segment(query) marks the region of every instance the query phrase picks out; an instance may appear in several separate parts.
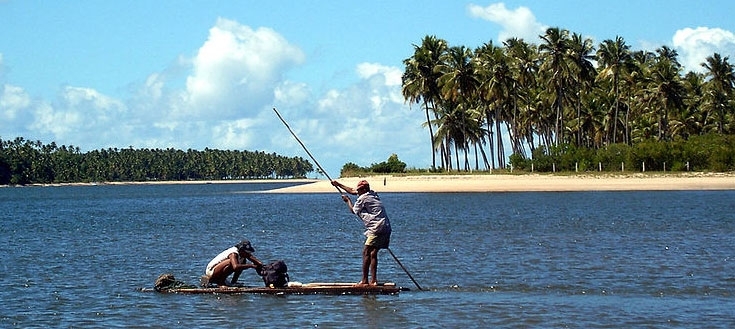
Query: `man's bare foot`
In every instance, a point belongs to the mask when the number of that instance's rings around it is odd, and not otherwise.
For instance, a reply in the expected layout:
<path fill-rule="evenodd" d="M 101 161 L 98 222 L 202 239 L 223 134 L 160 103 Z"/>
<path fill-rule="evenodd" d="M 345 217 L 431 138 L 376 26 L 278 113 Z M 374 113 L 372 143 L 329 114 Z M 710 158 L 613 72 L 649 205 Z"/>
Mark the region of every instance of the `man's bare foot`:
<path fill-rule="evenodd" d="M 361 281 L 357 283 L 356 282 L 355 286 L 364 286 L 368 285 L 367 282 L 363 281 Z"/>

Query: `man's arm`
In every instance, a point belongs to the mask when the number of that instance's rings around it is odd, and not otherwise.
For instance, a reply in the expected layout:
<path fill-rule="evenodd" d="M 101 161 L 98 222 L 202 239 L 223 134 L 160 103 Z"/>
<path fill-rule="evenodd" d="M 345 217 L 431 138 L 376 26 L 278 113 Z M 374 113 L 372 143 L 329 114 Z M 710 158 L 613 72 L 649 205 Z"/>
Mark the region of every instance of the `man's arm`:
<path fill-rule="evenodd" d="M 231 265 L 233 269 L 233 276 L 231 282 L 234 285 L 237 281 L 242 271 L 249 268 L 256 268 L 256 265 L 252 264 L 242 263 L 239 262 L 238 255 L 235 253 L 231 253 L 229 256 L 229 260 Z M 249 259 L 253 256 L 249 254 L 245 257 Z"/>
<path fill-rule="evenodd" d="M 242 272 L 241 265 L 239 262 L 238 257 L 236 253 L 230 253 L 229 256 L 230 265 L 233 269 L 233 276 L 231 281 L 230 284 L 235 285 L 237 281 L 241 272 Z"/>
<path fill-rule="evenodd" d="M 342 189 L 347 193 L 354 195 L 357 195 L 357 191 L 355 189 L 338 182 L 339 181 L 334 180 L 330 183 L 332 183 L 332 185 L 338 187 Z"/>
<path fill-rule="evenodd" d="M 259 275 L 263 266 L 263 263 L 253 255 L 248 253 L 247 255 L 246 253 L 246 258 L 250 260 L 255 266 L 254 267 L 258 273 Z"/>
<path fill-rule="evenodd" d="M 351 213 L 355 214 L 353 207 L 352 201 L 351 200 L 347 195 L 341 194 L 341 196 L 343 200 L 347 205 Z"/>

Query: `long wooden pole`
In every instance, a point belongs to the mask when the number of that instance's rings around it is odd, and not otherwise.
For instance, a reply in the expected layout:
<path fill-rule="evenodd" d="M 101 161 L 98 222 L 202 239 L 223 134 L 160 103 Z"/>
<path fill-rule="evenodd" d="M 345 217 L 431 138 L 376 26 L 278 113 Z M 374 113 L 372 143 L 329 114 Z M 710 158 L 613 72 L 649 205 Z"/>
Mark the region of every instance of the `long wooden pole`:
<path fill-rule="evenodd" d="M 404 271 L 409 277 L 419 290 L 423 290 L 422 288 L 409 272 L 406 268 L 392 251 L 390 248 L 386 248 L 390 254 L 394 259 L 397 263 Z"/>
<path fill-rule="evenodd" d="M 305 145 L 294 132 L 280 114 L 274 106 L 273 110 L 281 121 L 287 128 L 292 135 L 302 147 L 309 156 L 314 162 L 320 170 L 327 178 L 331 182 L 332 180 L 328 174 L 306 147 Z M 340 194 L 343 192 L 336 185 L 335 187 Z"/>
<path fill-rule="evenodd" d="M 314 161 L 317 166 L 326 177 L 331 183 L 332 180 L 328 174 L 323 168 L 309 151 L 304 144 L 293 131 L 277 110 L 275 107 L 273 109 L 278 117 L 287 128 L 292 135 L 302 147 L 312 160 Z M 397 263 L 404 271 L 409 277 L 419 290 L 423 290 L 421 287 L 397 257 L 391 250 L 390 248 L 386 248 L 390 254 Z M 342 191 L 339 187 L 335 186 L 338 192 L 338 193 L 342 194 Z"/>

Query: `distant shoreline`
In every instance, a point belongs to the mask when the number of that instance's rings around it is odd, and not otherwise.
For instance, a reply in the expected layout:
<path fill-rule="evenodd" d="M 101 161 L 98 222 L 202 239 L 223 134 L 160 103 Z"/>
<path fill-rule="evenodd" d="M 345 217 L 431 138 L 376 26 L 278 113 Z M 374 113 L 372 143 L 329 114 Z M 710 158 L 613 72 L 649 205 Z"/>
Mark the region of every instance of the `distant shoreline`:
<path fill-rule="evenodd" d="M 354 187 L 360 179 L 367 179 L 373 190 L 380 192 L 497 192 L 550 191 L 595 191 L 672 190 L 735 190 L 735 172 L 715 173 L 688 172 L 690 173 L 649 173 L 591 174 L 440 174 L 414 175 L 377 175 L 362 177 L 337 178 L 341 183 Z M 335 188 L 326 179 L 310 179 L 266 179 L 242 180 L 160 181 L 129 182 L 68 183 L 62 184 L 33 184 L 27 186 L 84 186 L 107 185 L 154 185 L 177 184 L 233 184 L 256 183 L 295 183 L 299 185 L 265 191 L 267 193 L 315 193 L 336 192 Z"/>
<path fill-rule="evenodd" d="M 360 179 L 367 179 L 372 189 L 378 192 L 435 192 L 439 193 L 462 192 L 486 192 L 581 191 L 688 190 L 735 190 L 735 173 L 695 173 L 673 174 L 649 174 L 634 173 L 630 174 L 581 174 L 565 175 L 543 174 L 524 174 L 438 175 L 395 176 L 391 175 L 337 179 L 342 183 L 349 186 L 355 186 Z M 318 180 L 311 183 L 267 191 L 271 193 L 313 193 L 336 192 L 335 188 L 327 180 Z"/>
<path fill-rule="evenodd" d="M 18 185 L 20 187 L 43 187 L 66 186 L 87 186 L 110 185 L 195 185 L 218 184 L 239 184 L 262 183 L 310 183 L 318 181 L 317 179 L 304 179 L 263 179 L 241 180 L 198 180 L 176 181 L 138 181 L 114 182 L 62 183 L 36 184 Z M 0 188 L 5 187 L 15 187 L 16 185 L 0 185 Z"/>

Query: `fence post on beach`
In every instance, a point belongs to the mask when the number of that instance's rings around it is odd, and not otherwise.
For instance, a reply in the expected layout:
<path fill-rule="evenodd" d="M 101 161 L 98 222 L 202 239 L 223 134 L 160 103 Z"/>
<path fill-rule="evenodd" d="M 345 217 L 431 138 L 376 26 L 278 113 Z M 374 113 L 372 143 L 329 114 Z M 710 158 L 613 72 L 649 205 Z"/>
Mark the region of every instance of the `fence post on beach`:
<path fill-rule="evenodd" d="M 663 170 L 665 173 L 666 169 L 666 163 L 664 160 L 663 165 Z"/>
<path fill-rule="evenodd" d="M 621 171 L 624 172 L 625 171 L 624 162 L 621 162 Z"/>
<path fill-rule="evenodd" d="M 578 172 L 578 162 L 575 162 L 575 172 Z"/>
<path fill-rule="evenodd" d="M 555 165 L 555 163 L 552 163 L 552 172 L 556 172 Z"/>
<path fill-rule="evenodd" d="M 645 169 L 645 162 L 642 162 L 642 172 L 643 172 L 647 171 Z"/>
<path fill-rule="evenodd" d="M 599 171 L 602 172 L 602 166 L 601 162 L 598 162 Z"/>
<path fill-rule="evenodd" d="M 686 164 L 686 170 L 689 171 L 689 161 L 687 161 Z"/>

